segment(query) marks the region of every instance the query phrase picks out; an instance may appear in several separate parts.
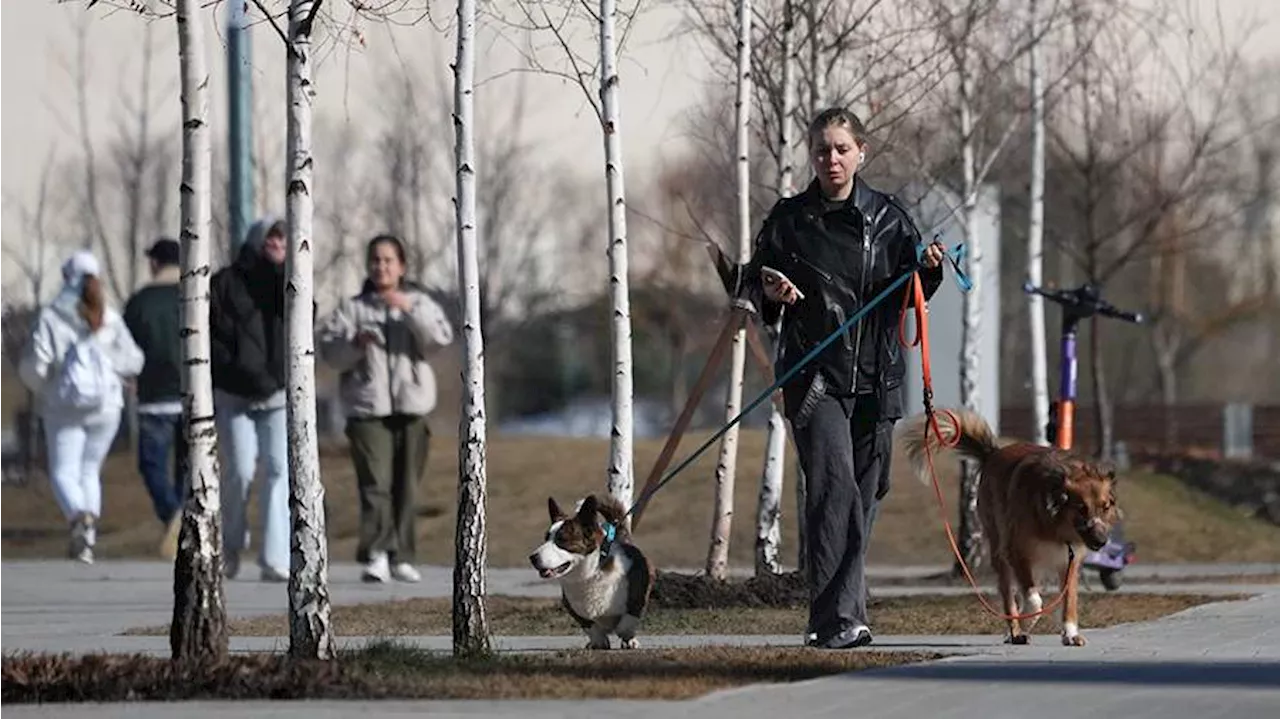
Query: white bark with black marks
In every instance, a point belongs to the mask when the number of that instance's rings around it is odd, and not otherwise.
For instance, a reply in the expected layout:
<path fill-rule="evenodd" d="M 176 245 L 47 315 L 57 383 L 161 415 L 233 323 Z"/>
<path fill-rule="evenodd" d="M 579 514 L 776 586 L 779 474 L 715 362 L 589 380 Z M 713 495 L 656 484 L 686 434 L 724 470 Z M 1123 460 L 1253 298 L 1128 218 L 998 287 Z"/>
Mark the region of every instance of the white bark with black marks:
<path fill-rule="evenodd" d="M 983 256 L 977 211 L 978 191 L 977 141 L 974 103 L 975 93 L 971 57 L 966 47 L 956 51 L 959 86 L 958 108 L 960 122 L 963 189 L 963 219 L 965 226 L 965 242 L 968 250 L 966 271 L 970 277 L 981 278 Z M 983 283 L 977 280 L 964 296 L 964 312 L 962 330 L 960 401 L 964 409 L 980 414 L 980 339 Z M 964 560 L 973 569 L 981 562 L 981 529 L 977 514 L 977 486 L 979 479 L 977 464 L 969 460 L 961 460 L 958 541 Z"/>
<path fill-rule="evenodd" d="M 1038 0 L 1029 0 L 1029 33 L 1031 38 L 1029 52 L 1031 107 L 1031 146 L 1030 198 L 1028 238 L 1027 281 L 1038 288 L 1042 284 L 1044 219 L 1045 165 L 1045 87 L 1041 57 L 1042 53 Z M 1044 301 L 1040 295 L 1032 293 L 1027 295 L 1030 334 L 1031 366 L 1030 380 L 1033 398 L 1034 420 L 1034 441 L 1039 444 L 1049 444 L 1054 439 L 1046 436 L 1049 416 L 1049 395 Z"/>
<path fill-rule="evenodd" d="M 781 535 L 782 498 L 786 448 L 786 423 L 777 403 L 771 403 L 771 412 L 767 430 L 765 463 L 762 475 L 757 514 L 755 572 L 756 576 L 780 572 L 779 547 Z M 792 1 L 786 0 L 784 7 L 784 16 L 781 41 L 782 71 L 782 104 L 779 116 L 778 141 L 778 196 L 784 198 L 793 195 L 793 173 L 792 154 L 795 102 L 795 85 L 796 75 L 794 17 Z M 775 352 L 780 342 L 781 319 L 769 330 Z M 802 516 L 803 511 L 797 511 L 797 517 Z"/>
<path fill-rule="evenodd" d="M 737 43 L 736 141 L 737 263 L 744 264 L 750 260 L 751 245 L 750 216 L 749 114 L 751 103 L 751 8 L 750 0 L 738 0 L 737 13 L 738 36 Z M 728 571 L 728 555 L 732 521 L 739 425 L 735 425 L 723 435 L 717 467 L 711 539 L 706 566 L 707 575 L 717 579 L 726 579 Z M 746 322 L 736 329 L 733 339 L 728 394 L 726 405 L 726 421 L 732 420 L 741 411 L 746 359 Z"/>
<path fill-rule="evenodd" d="M 182 513 L 178 550 L 174 570 L 174 607 L 170 631 L 171 654 L 174 661 L 218 661 L 226 658 L 228 649 L 221 552 L 219 468 L 210 358 L 209 313 L 210 309 L 211 175 L 212 154 L 209 125 L 209 72 L 198 0 L 179 0 L 176 7 L 182 115 L 182 178 L 180 190 L 182 280 L 180 285 L 182 338 L 183 445 L 175 448 L 189 491 Z"/>
<path fill-rule="evenodd" d="M 608 199 L 610 294 L 612 313 L 612 421 L 608 475 L 608 492 L 625 506 L 631 506 L 633 490 L 633 391 L 632 336 L 629 297 L 629 277 L 624 168 L 620 121 L 620 82 L 617 65 L 617 10 L 615 0 L 600 0 L 600 96 L 605 156 L 605 170 Z"/>
<path fill-rule="evenodd" d="M 456 189 L 455 208 L 459 282 L 462 303 L 463 377 L 463 402 L 459 431 L 459 464 L 458 517 L 456 526 L 452 618 L 454 656 L 475 656 L 489 653 L 490 639 L 484 602 L 487 547 L 486 514 L 486 432 L 484 344 L 481 323 L 481 282 L 477 250 L 476 175 L 473 130 L 476 0 L 459 0 L 457 7 L 457 46 L 454 67 L 454 108 Z"/>
<path fill-rule="evenodd" d="M 291 533 L 291 565 L 288 585 L 291 656 L 326 660 L 335 657 L 327 574 L 327 540 L 325 528 L 324 488 L 320 480 L 316 421 L 314 324 L 313 187 L 312 125 L 314 92 L 313 81 L 312 24 L 322 0 L 294 0 L 290 3 L 287 57 L 287 177 L 286 214 L 288 243 L 285 292 L 286 332 L 286 380 Z"/>

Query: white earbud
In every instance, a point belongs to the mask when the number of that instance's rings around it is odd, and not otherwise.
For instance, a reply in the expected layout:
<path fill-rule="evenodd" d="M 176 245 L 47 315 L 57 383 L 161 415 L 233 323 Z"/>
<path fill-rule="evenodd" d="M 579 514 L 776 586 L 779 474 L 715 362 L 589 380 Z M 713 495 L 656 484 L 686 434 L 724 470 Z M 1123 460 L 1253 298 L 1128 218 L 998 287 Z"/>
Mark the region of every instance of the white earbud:
<path fill-rule="evenodd" d="M 865 151 L 861 151 L 859 157 L 859 164 L 861 164 L 865 162 L 866 155 Z"/>

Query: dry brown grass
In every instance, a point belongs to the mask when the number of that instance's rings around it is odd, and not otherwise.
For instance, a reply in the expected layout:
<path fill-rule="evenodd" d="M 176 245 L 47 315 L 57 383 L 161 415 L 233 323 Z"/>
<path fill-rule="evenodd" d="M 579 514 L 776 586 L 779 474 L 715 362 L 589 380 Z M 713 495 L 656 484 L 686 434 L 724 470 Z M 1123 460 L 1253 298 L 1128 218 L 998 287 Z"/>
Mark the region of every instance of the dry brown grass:
<path fill-rule="evenodd" d="M 595 439 L 492 437 L 488 454 L 489 559 L 492 566 L 526 567 L 528 552 L 545 534 L 547 495 L 553 495 L 564 504 L 604 487 L 608 442 Z M 1127 515 L 1126 535 L 1137 543 L 1139 561 L 1163 562 L 1242 561 L 1280 561 L 1280 528 L 1245 516 L 1167 477 L 1131 472 L 1120 485 L 1121 501 Z M 714 447 L 654 497 L 636 537 L 639 544 L 660 568 L 702 566 L 709 534 L 716 452 Z M 949 563 L 950 556 L 932 490 L 909 475 L 901 457 L 896 457 L 893 488 L 881 510 L 869 551 L 872 564 Z M 99 553 L 102 558 L 153 557 L 161 533 L 131 454 L 111 457 L 104 472 L 104 511 Z M 442 434 L 432 439 L 429 470 L 418 492 L 423 513 L 418 522 L 420 562 L 452 564 L 457 470 L 456 437 Z M 26 488 L 3 488 L 3 554 L 6 558 L 61 557 L 65 551 L 65 529 L 45 480 Z M 354 560 L 357 524 L 356 483 L 349 458 L 342 452 L 326 452 L 321 475 L 326 486 L 331 557 L 336 561 Z M 754 517 L 764 446 L 764 433 L 752 430 L 741 433 L 735 521 L 730 547 L 731 563 L 748 567 L 753 560 Z M 794 562 L 793 462 L 787 462 L 783 558 Z M 659 440 L 636 442 L 636 482 L 643 481 L 662 446 Z M 950 502 L 955 495 L 955 462 L 939 461 L 945 498 Z M 707 437 L 708 432 L 687 435 L 675 457 L 678 462 Z"/>
<path fill-rule="evenodd" d="M 871 601 L 870 617 L 875 633 L 882 635 L 921 634 L 1002 634 L 1003 623 L 987 614 L 973 596 L 959 596 L 923 596 L 879 599 Z M 720 609 L 654 609 L 647 612 L 640 633 L 652 635 L 800 635 L 806 622 L 805 608 L 752 608 Z M 451 631 L 450 600 L 433 598 L 333 607 L 333 627 L 338 635 L 376 637 L 449 635 Z M 1176 594 L 1089 594 L 1081 601 L 1081 627 L 1087 629 L 1151 620 L 1204 603 L 1239 598 Z M 578 635 L 582 633 L 555 600 L 490 596 L 485 603 L 492 633 L 501 636 Z M 285 616 L 266 616 L 232 621 L 228 630 L 235 636 L 283 637 L 289 635 Z M 1036 633 L 1057 633 L 1056 612 L 1036 625 Z M 167 626 L 128 631 L 133 635 L 168 635 Z"/>
<path fill-rule="evenodd" d="M 579 651 L 526 655 L 500 655 L 465 661 L 387 643 L 344 654 L 335 663 L 295 662 L 275 655 L 239 655 L 215 666 L 177 667 L 165 659 L 139 656 L 6 656 L 3 661 L 3 703 L 226 699 L 367 699 L 390 698 L 443 699 L 689 699 L 720 689 L 749 684 L 799 681 L 832 674 L 925 661 L 939 657 L 932 653 L 855 651 L 831 652 L 793 648 L 711 647 L 679 650 L 592 652 Z"/>

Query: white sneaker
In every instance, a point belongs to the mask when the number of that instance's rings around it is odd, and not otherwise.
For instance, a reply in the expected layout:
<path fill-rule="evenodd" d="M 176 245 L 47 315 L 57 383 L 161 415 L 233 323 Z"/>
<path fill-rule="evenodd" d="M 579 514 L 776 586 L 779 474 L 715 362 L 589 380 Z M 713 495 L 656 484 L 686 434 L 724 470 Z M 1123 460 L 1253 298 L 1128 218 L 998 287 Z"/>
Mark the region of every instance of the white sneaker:
<path fill-rule="evenodd" d="M 389 566 L 388 557 L 385 552 L 374 552 L 370 554 L 370 560 L 364 565 L 362 573 L 362 580 L 366 582 L 380 583 L 388 581 L 389 577 Z"/>
<path fill-rule="evenodd" d="M 262 566 L 260 574 L 260 579 L 265 582 L 280 583 L 288 582 L 290 573 L 286 570 L 281 570 L 277 568 L 269 566 Z"/>
<path fill-rule="evenodd" d="M 92 565 L 94 562 L 94 555 L 93 548 L 88 546 L 83 546 L 74 558 L 75 560 L 87 565 Z"/>
<path fill-rule="evenodd" d="M 416 583 L 421 581 L 421 574 L 409 563 L 405 562 L 401 562 L 391 566 L 391 576 L 399 581 L 409 583 Z"/>

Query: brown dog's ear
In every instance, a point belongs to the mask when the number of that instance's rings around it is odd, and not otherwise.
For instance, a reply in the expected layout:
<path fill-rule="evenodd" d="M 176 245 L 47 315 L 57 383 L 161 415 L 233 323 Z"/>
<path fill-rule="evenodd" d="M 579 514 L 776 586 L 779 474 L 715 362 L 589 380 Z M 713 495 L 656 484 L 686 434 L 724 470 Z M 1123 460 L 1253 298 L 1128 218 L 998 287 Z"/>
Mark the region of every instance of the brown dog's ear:
<path fill-rule="evenodd" d="M 1043 466 L 1043 475 L 1045 479 L 1044 494 L 1044 506 L 1046 511 L 1052 519 L 1056 520 L 1061 511 L 1065 508 L 1069 500 L 1066 488 L 1067 481 L 1072 469 L 1068 459 L 1051 452 L 1046 458 L 1047 460 Z"/>
<path fill-rule="evenodd" d="M 592 527 L 597 525 L 596 517 L 598 509 L 598 501 L 594 495 L 589 495 L 583 501 L 577 513 L 576 520 L 585 526 Z"/>
<path fill-rule="evenodd" d="M 1056 520 L 1067 504 L 1069 499 L 1067 493 L 1060 489 L 1051 489 L 1045 495 L 1045 507 L 1046 511 L 1052 519 Z"/>
<path fill-rule="evenodd" d="M 549 496 L 548 501 L 548 509 L 550 518 L 552 523 L 562 521 L 568 517 L 561 509 L 553 498 Z"/>

